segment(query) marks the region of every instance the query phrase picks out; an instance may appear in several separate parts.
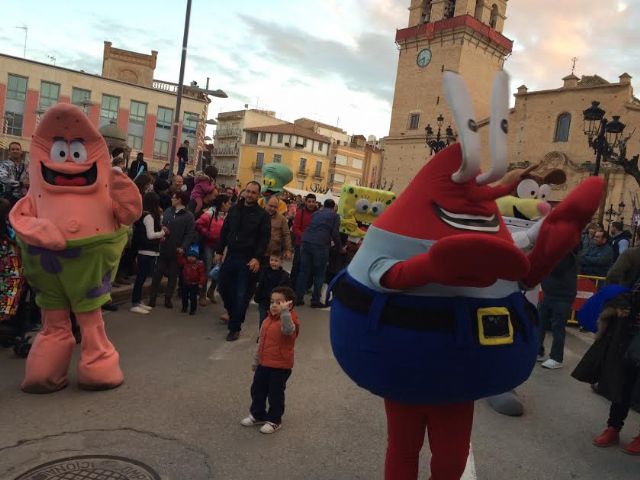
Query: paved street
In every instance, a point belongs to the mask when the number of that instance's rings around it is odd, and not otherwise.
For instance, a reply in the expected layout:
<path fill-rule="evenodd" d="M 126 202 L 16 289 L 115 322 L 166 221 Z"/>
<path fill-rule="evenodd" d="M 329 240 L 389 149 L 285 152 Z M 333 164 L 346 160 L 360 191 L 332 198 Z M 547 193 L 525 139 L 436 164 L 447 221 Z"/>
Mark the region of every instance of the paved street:
<path fill-rule="evenodd" d="M 22 394 L 18 387 L 22 374 L 24 360 L 14 358 L 9 350 L 0 351 L 0 480 L 11 480 L 35 466 L 54 459 L 83 454 L 108 454 L 132 458 L 153 467 L 163 479 L 197 480 L 214 479 L 382 479 L 386 424 L 381 400 L 356 387 L 342 372 L 333 358 L 328 339 L 328 311 L 299 308 L 302 328 L 297 347 L 296 365 L 287 390 L 287 409 L 282 430 L 271 436 L 261 435 L 256 429 L 241 427 L 238 422 L 247 412 L 252 374 L 250 366 L 255 343 L 257 316 L 255 304 L 250 307 L 248 325 L 238 343 L 224 342 L 226 328 L 216 319 L 222 308 L 218 304 L 202 309 L 193 317 L 160 307 L 150 316 L 137 316 L 124 309 L 107 315 L 107 330 L 120 352 L 127 382 L 119 389 L 107 392 L 87 392 L 76 389 L 73 373 L 69 388 L 52 395 L 37 396 Z M 601 450 L 591 446 L 591 437 L 604 427 L 609 403 L 569 377 L 569 373 L 587 346 L 588 338 L 573 329 L 568 337 L 566 368 L 550 372 L 537 367 L 529 381 L 518 390 L 525 400 L 527 412 L 523 418 L 506 418 L 491 411 L 484 401 L 477 403 L 473 441 L 476 478 L 490 480 L 532 479 L 637 480 L 640 470 L 640 459 L 624 455 L 619 448 Z M 626 442 L 637 431 L 640 417 L 633 413 L 622 436 Z M 427 478 L 427 455 L 422 457 L 422 478 Z M 471 470 L 465 478 L 475 478 Z"/>

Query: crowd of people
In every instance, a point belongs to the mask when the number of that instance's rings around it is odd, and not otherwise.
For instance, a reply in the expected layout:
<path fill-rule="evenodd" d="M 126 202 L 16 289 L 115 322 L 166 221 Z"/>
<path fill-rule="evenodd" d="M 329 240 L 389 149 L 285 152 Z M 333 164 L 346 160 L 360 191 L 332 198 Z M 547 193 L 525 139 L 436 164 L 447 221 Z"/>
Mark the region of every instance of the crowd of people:
<path fill-rule="evenodd" d="M 129 241 L 122 254 L 113 286 L 132 285 L 130 312 L 140 315 L 150 315 L 161 297 L 165 308 L 173 309 L 176 290 L 179 294 L 183 313 L 196 314 L 197 310 L 221 299 L 225 310 L 220 317 L 228 326 L 227 342 L 238 340 L 252 299 L 258 306 L 255 376 L 251 391 L 251 416 L 241 422 L 245 426 L 260 424 L 262 433 L 272 433 L 279 428 L 284 407 L 284 389 L 293 364 L 293 344 L 300 328 L 295 307 L 304 305 L 304 296 L 311 292 L 310 308 L 325 308 L 321 295 L 330 265 L 330 257 L 344 253 L 335 201 L 328 199 L 320 206 L 314 194 L 295 197 L 287 193 L 272 195 L 259 204 L 262 184 L 252 181 L 240 189 L 239 185 L 228 187 L 217 183 L 217 168 L 208 165 L 202 172 L 189 171 L 185 176 L 187 143 L 178 153 L 179 169 L 173 176 L 168 163 L 159 172 L 151 172 L 142 152 L 128 165 L 121 150 L 112 151 L 112 168 L 127 174 L 136 185 L 142 199 L 143 213 L 129 228 Z M 0 193 L 2 197 L 0 227 L 3 247 L 11 247 L 17 258 L 20 254 L 8 218 L 11 207 L 26 194 L 29 187 L 28 162 L 18 142 L 11 142 L 8 160 L 0 162 Z M 291 273 L 283 268 L 283 261 L 293 261 Z M 279 213 L 282 200 L 287 204 L 286 214 Z M 116 305 L 106 304 L 103 309 L 116 310 Z M 145 284 L 150 277 L 152 282 L 145 290 Z"/>
<path fill-rule="evenodd" d="M 260 424 L 262 433 L 272 433 L 279 428 L 284 407 L 284 389 L 293 364 L 293 346 L 299 331 L 299 322 L 295 307 L 305 305 L 305 295 L 311 293 L 310 308 L 326 308 L 322 298 L 323 286 L 345 263 L 346 239 L 339 232 L 340 219 L 333 200 L 327 198 L 321 206 L 311 192 L 308 196 L 272 195 L 260 204 L 261 184 L 252 180 L 242 189 L 217 184 L 217 169 L 210 165 L 202 171 L 171 175 L 169 163 L 153 174 L 141 152 L 129 166 L 117 150 L 113 155 L 112 167 L 128 174 L 137 186 L 142 199 L 143 213 L 130 228 L 130 240 L 123 253 L 114 285 L 132 284 L 130 312 L 148 316 L 157 305 L 158 296 L 163 295 L 165 309 L 172 309 L 177 288 L 183 312 L 194 315 L 199 308 L 222 300 L 224 311 L 220 317 L 228 326 L 227 341 L 238 340 L 251 300 L 258 305 L 257 332 L 258 339 L 250 416 L 241 421 L 245 427 Z M 539 360 L 544 368 L 557 369 L 563 366 L 565 329 L 577 292 L 577 274 L 606 277 L 606 283 L 620 284 L 631 289 L 631 294 L 615 299 L 604 308 L 596 341 L 574 373 L 575 378 L 585 381 L 612 400 L 608 428 L 593 441 L 598 447 L 618 443 L 619 434 L 630 407 L 640 400 L 640 378 L 637 368 L 624 355 L 612 356 L 611 351 L 624 352 L 640 328 L 636 304 L 640 306 L 640 247 L 632 247 L 631 235 L 620 222 L 612 222 L 608 233 L 601 225 L 588 225 L 581 242 L 542 283 L 543 298 L 539 305 Z M 6 252 L 15 239 L 8 221 L 9 210 L 29 190 L 28 166 L 18 142 L 9 145 L 9 159 L 0 162 L 0 243 Z M 545 355 L 544 339 L 548 329 L 553 335 L 549 356 Z M 639 437 L 626 447 L 629 453 L 640 453 Z M 151 279 L 148 297 L 145 303 L 145 281 Z M 278 213 L 283 199 L 287 204 L 286 214 Z M 290 272 L 283 268 L 283 261 L 292 260 Z M 264 409 L 268 397 L 270 410 Z M 7 299 L 11 292 L 1 292 Z M 117 308 L 108 304 L 104 308 Z"/>

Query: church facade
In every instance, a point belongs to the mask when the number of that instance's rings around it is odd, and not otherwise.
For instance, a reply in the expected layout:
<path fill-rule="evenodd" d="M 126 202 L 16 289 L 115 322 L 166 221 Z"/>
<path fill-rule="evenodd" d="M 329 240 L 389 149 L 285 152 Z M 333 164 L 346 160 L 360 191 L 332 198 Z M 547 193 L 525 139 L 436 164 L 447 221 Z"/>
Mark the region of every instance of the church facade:
<path fill-rule="evenodd" d="M 409 26 L 397 32 L 396 39 L 399 49 L 398 68 L 389 136 L 385 138 L 385 155 L 382 178 L 394 182 L 396 192 L 401 192 L 419 169 L 432 156 L 425 142 L 425 128 L 428 124 L 437 131 L 436 119 L 440 114 L 444 119 L 442 130 L 450 124 L 455 129 L 442 90 L 442 71 L 447 70 L 457 71 L 465 78 L 474 106 L 483 145 L 483 169 L 488 168 L 488 131 L 491 85 L 496 72 L 504 67 L 513 43 L 502 35 L 506 14 L 507 1 L 477 0 L 412 0 L 409 9 Z M 621 138 L 627 139 L 627 158 L 640 153 L 640 130 L 634 134 L 640 123 L 640 101 L 634 96 L 630 75 L 623 72 L 615 82 L 596 75 L 578 77 L 572 73 L 558 81 L 558 88 L 531 92 L 525 85 L 518 87 L 509 120 L 509 169 L 538 165 L 542 172 L 558 167 L 567 173 L 567 183 L 552 187 L 550 201 L 559 201 L 576 185 L 594 171 L 595 153 L 589 146 L 584 132 L 583 111 L 598 101 L 608 120 L 617 115 L 626 126 Z M 604 215 L 604 220 L 623 220 L 627 227 L 631 224 L 640 188 L 634 178 L 624 174 L 621 167 L 603 161 L 599 172 L 607 181 L 607 195 L 602 210 L 608 210 L 612 204 L 615 215 Z M 617 213 L 621 204 L 626 205 L 621 213 Z"/>

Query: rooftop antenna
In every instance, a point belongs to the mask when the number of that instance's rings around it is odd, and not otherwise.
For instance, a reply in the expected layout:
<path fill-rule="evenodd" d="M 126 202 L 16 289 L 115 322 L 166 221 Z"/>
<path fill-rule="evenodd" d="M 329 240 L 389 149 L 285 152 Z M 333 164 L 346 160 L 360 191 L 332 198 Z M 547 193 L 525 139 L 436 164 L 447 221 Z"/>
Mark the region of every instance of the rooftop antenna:
<path fill-rule="evenodd" d="M 571 74 L 573 75 L 575 71 L 576 64 L 578 59 L 577 57 L 574 57 L 570 60 L 572 60 L 572 67 Z"/>
<path fill-rule="evenodd" d="M 23 54 L 23 58 L 26 58 L 26 53 L 27 39 L 28 27 L 25 25 L 21 26 L 18 26 L 14 28 L 21 29 L 23 29 L 25 33 L 24 46 Z"/>
<path fill-rule="evenodd" d="M 51 60 L 52 60 L 54 67 L 56 64 L 56 57 L 51 55 L 47 55 L 47 57 Z"/>

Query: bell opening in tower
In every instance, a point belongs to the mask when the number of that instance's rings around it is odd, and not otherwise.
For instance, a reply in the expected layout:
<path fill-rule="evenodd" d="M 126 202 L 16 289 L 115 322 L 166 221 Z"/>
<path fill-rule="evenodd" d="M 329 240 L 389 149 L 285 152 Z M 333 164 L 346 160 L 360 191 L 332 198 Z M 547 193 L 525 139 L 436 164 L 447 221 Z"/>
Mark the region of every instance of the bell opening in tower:
<path fill-rule="evenodd" d="M 423 0 L 422 7 L 421 19 L 421 23 L 429 23 L 431 20 L 431 0 Z"/>
<path fill-rule="evenodd" d="M 445 19 L 449 18 L 453 18 L 455 14 L 455 10 L 456 0 L 447 0 L 447 1 L 445 5 L 444 16 Z"/>

